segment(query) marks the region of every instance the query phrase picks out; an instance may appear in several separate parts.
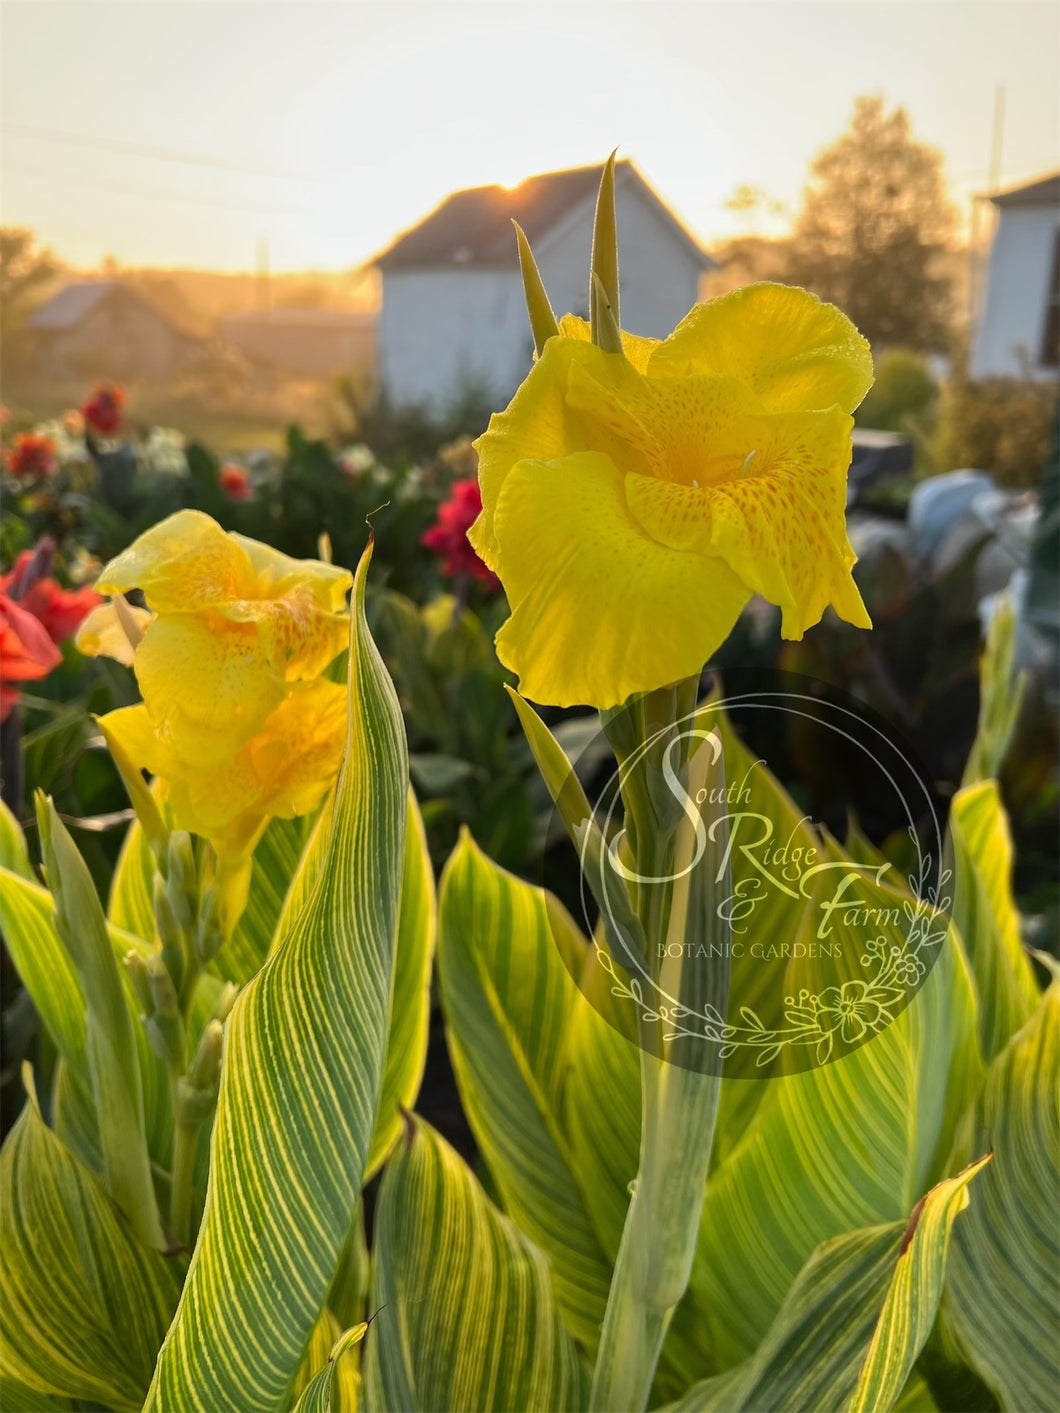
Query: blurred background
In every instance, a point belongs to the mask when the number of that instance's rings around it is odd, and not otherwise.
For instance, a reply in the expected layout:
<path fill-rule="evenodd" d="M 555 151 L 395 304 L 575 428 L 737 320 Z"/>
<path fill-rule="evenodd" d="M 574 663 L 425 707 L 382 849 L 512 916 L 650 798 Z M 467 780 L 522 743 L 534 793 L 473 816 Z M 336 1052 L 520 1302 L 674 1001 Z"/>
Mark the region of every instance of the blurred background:
<path fill-rule="evenodd" d="M 557 312 L 587 313 L 587 258 L 600 163 L 619 144 L 617 195 L 624 325 L 662 338 L 694 303 L 762 278 L 804 285 L 846 310 L 873 344 L 877 382 L 857 416 L 848 523 L 875 632 L 857 633 L 830 615 L 799 644 L 782 643 L 775 611 L 753 601 L 717 664 L 787 669 L 843 688 L 880 712 L 913 742 L 943 800 L 957 785 L 975 731 L 982 633 L 1003 597 L 1013 604 L 1023 706 L 1001 782 L 1017 842 L 1016 889 L 1036 945 L 1057 949 L 1058 508 L 1056 410 L 1060 333 L 1060 9 L 1036 1 L 644 4 L 35 3 L 0 6 L 0 394 L 3 404 L 2 590 L 24 598 L 29 576 L 82 596 L 102 562 L 158 518 L 188 504 L 294 555 L 314 555 L 325 533 L 337 562 L 356 563 L 371 515 L 377 536 L 371 617 L 406 709 L 415 779 L 438 864 L 466 822 L 487 852 L 514 870 L 535 875 L 548 812 L 506 695 L 491 639 L 506 612 L 496 584 L 463 535 L 477 511 L 473 439 L 524 377 L 532 354 L 509 219 L 526 228 Z M 74 608 L 50 623 L 63 661 L 3 687 L 4 796 L 22 818 L 33 786 L 55 793 L 104 889 L 128 816 L 89 713 L 136 698 L 135 682 L 118 665 L 80 659 L 68 641 Z M 790 786 L 809 803 L 829 795 L 829 762 L 800 760 Z M 574 713 L 549 718 L 573 749 L 592 726 Z M 5 1011 L 6 1066 L 17 1068 L 19 1015 Z"/>

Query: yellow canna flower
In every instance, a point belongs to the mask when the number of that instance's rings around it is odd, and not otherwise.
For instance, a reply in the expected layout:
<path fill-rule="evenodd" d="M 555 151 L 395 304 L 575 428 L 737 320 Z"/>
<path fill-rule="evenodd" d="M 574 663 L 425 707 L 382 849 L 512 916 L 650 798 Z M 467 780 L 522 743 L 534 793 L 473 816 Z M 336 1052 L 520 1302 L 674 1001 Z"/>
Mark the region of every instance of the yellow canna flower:
<path fill-rule="evenodd" d="M 135 588 L 142 590 L 149 610 L 117 613 L 111 603 L 86 620 L 77 643 L 82 651 L 129 659 L 130 646 L 140 633 L 131 656 L 144 703 L 108 714 L 102 721 L 134 763 L 165 779 L 178 826 L 212 839 L 222 852 L 239 853 L 251 848 L 268 817 L 302 814 L 313 808 L 336 776 L 345 738 L 346 688 L 317 679 L 348 642 L 349 622 L 344 600 L 352 579 L 348 571 L 316 561 L 295 561 L 259 543 L 222 530 L 212 519 L 196 511 L 182 511 L 153 527 L 104 568 L 96 587 L 115 596 Z"/>
<path fill-rule="evenodd" d="M 144 704 L 116 710 L 102 718 L 106 726 L 136 764 L 165 780 L 174 818 L 180 827 L 210 839 L 223 857 L 250 853 L 269 818 L 292 818 L 314 809 L 339 773 L 348 719 L 346 687 L 326 680 L 295 685 L 261 728 L 233 758 L 213 768 L 196 768 L 167 749 Z"/>
<path fill-rule="evenodd" d="M 869 346 L 842 312 L 793 287 L 758 283 L 699 306 L 662 342 L 622 334 L 624 356 L 593 346 L 586 323 L 566 315 L 506 411 L 493 417 L 477 445 L 483 509 L 468 538 L 504 585 L 512 613 L 496 638 L 500 661 L 519 675 L 522 694 L 545 704 L 607 707 L 697 673 L 729 633 L 743 605 L 756 592 L 781 608 L 783 636 L 797 640 L 829 606 L 854 626 L 872 626 L 850 572 L 855 560 L 844 529 L 852 413 L 873 382 Z"/>

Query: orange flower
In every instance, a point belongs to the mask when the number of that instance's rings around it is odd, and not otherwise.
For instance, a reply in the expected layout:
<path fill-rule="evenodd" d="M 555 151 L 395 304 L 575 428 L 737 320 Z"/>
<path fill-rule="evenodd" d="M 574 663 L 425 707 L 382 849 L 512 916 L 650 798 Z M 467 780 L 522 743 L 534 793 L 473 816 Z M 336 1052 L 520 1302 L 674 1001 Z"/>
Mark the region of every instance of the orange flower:
<path fill-rule="evenodd" d="M 7 457 L 7 470 L 20 480 L 40 479 L 54 475 L 58 468 L 55 444 L 50 438 L 42 434 L 30 432 L 17 435 Z"/>
<path fill-rule="evenodd" d="M 247 501 L 253 498 L 254 492 L 249 473 L 246 469 L 234 463 L 226 463 L 221 468 L 218 474 L 218 485 L 227 498 L 233 501 Z"/>
<path fill-rule="evenodd" d="M 41 622 L 31 613 L 0 589 L 0 721 L 6 720 L 19 698 L 19 683 L 44 678 L 61 660 L 61 655 Z"/>

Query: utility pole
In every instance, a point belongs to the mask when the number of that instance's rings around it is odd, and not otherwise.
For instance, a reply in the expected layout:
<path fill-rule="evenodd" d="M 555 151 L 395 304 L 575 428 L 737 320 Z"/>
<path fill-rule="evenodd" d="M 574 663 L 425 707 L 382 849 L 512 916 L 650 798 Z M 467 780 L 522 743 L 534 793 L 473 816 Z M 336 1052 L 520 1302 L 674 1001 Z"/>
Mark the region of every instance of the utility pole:
<path fill-rule="evenodd" d="M 980 216 L 983 204 L 983 196 L 973 195 L 969 247 L 969 326 L 973 331 L 980 305 L 984 255 L 981 249 Z M 996 87 L 991 135 L 990 156 L 988 175 L 988 192 L 993 193 L 999 188 L 1001 180 L 1006 89 L 1004 84 L 998 83 Z"/>
<path fill-rule="evenodd" d="M 271 297 L 269 263 L 269 243 L 267 238 L 260 238 L 257 243 L 256 301 L 259 311 L 268 311 L 271 306 Z"/>

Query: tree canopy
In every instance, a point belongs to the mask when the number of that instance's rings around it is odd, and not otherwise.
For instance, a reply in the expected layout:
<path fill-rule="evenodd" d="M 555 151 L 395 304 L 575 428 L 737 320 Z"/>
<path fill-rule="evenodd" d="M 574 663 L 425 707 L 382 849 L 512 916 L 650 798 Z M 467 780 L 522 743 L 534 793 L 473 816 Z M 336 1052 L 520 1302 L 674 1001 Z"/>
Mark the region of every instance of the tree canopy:
<path fill-rule="evenodd" d="M 907 346 L 925 351 L 947 346 L 953 309 L 952 279 L 944 262 L 954 236 L 956 216 L 946 194 L 940 153 L 914 139 L 907 112 L 900 107 L 888 112 L 881 96 L 858 97 L 850 126 L 839 139 L 816 158 L 792 239 L 788 277 L 841 307 L 875 346 Z"/>

